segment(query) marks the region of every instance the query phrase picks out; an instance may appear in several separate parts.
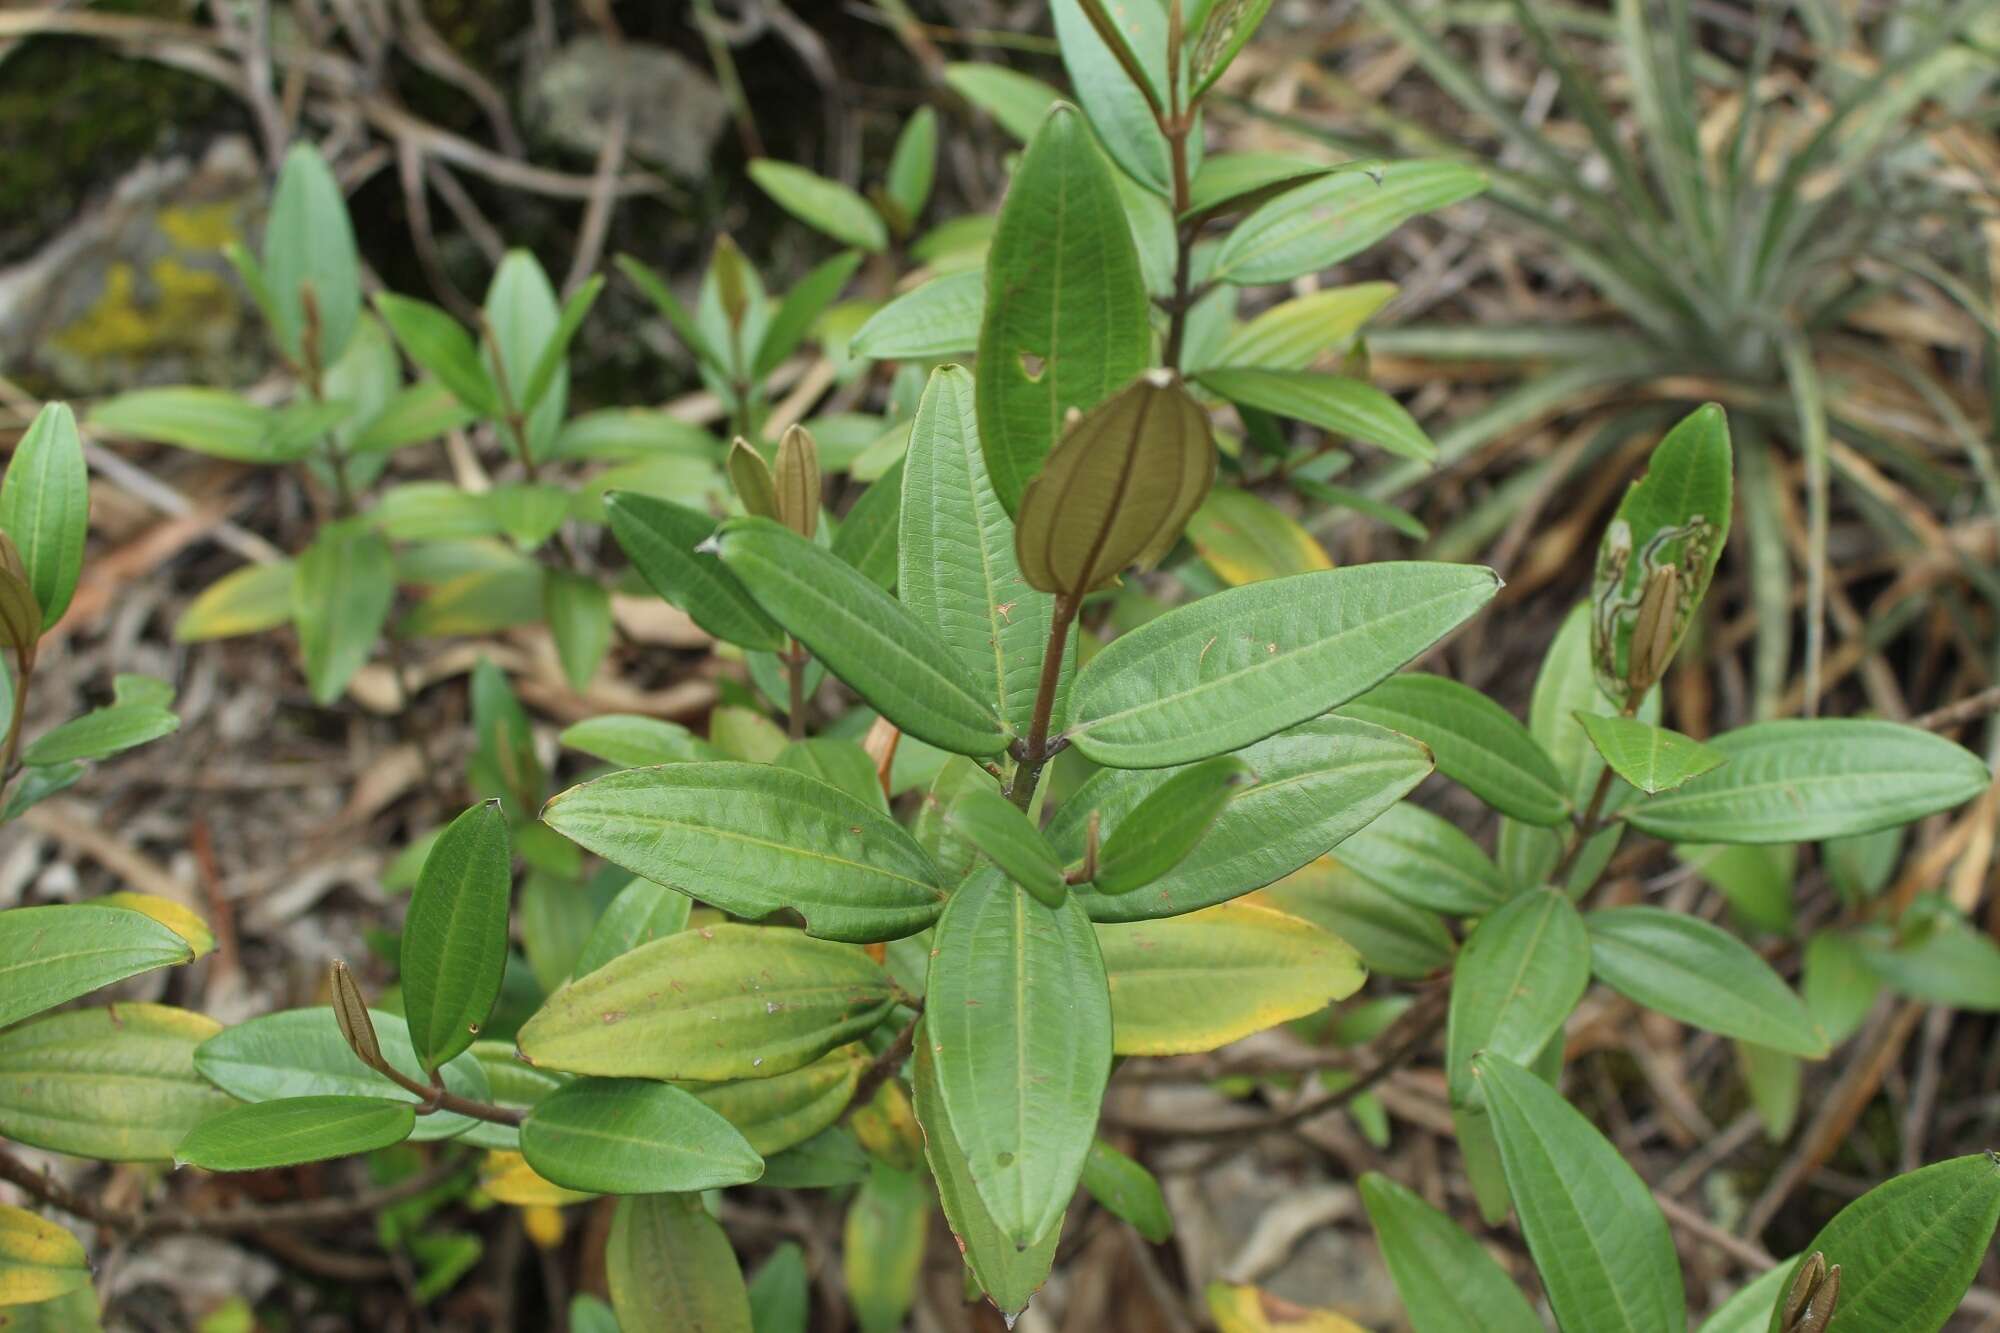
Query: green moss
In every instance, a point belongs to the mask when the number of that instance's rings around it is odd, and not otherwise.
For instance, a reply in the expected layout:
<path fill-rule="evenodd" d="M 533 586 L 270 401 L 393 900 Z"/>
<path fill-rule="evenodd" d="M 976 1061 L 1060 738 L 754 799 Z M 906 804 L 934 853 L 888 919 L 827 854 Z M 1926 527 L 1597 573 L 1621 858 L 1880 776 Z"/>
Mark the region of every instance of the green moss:
<path fill-rule="evenodd" d="M 151 263 L 143 284 L 131 263 L 120 261 L 106 267 L 102 291 L 92 306 L 49 339 L 59 352 L 90 362 L 141 357 L 173 349 L 201 352 L 227 341 L 240 319 L 239 297 L 227 278 L 219 272 L 189 265 L 169 256 Z"/>

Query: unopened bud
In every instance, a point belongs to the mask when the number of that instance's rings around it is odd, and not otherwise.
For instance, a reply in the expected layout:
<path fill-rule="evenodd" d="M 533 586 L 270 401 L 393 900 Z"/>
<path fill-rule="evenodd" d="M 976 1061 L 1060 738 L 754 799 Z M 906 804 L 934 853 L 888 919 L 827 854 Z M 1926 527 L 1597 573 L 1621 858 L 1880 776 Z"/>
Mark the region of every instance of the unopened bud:
<path fill-rule="evenodd" d="M 1678 566 L 1666 565 L 1654 571 L 1644 589 L 1634 623 L 1628 650 L 1628 682 L 1635 697 L 1641 695 L 1660 679 L 1669 664 L 1675 645 L 1675 633 L 1679 615 L 1681 581 Z"/>
<path fill-rule="evenodd" d="M 1779 1333 L 1825 1333 L 1834 1315 L 1839 1293 L 1841 1274 L 1839 1265 L 1827 1266 L 1823 1252 L 1815 1251 L 1800 1268 L 1786 1297 Z"/>
<path fill-rule="evenodd" d="M 14 542 L 6 533 L 0 531 L 0 644 L 11 649 L 22 672 L 26 673 L 34 658 L 42 627 L 41 609 L 29 582 L 24 563 Z"/>
<path fill-rule="evenodd" d="M 746 512 L 753 516 L 778 519 L 779 511 L 776 482 L 770 467 L 759 451 L 740 435 L 733 442 L 728 453 L 726 466 L 734 489 Z"/>
<path fill-rule="evenodd" d="M 775 478 L 777 517 L 788 527 L 810 540 L 815 535 L 821 503 L 822 479 L 815 440 L 804 427 L 794 424 L 785 431 L 778 450 Z"/>
<path fill-rule="evenodd" d="M 365 999 L 345 962 L 336 959 L 331 965 L 332 983 L 332 1007 L 343 1039 L 360 1060 L 372 1069 L 380 1069 L 384 1060 Z"/>
<path fill-rule="evenodd" d="M 714 250 L 711 269 L 715 279 L 719 302 L 732 329 L 740 329 L 748 308 L 749 296 L 748 262 L 730 236 L 722 234 L 718 239 Z"/>

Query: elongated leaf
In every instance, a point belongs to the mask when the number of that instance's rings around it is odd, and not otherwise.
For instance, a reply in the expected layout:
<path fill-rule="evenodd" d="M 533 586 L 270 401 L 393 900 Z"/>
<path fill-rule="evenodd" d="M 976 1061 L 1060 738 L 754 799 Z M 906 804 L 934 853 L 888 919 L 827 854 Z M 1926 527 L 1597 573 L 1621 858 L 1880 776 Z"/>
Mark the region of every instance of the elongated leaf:
<path fill-rule="evenodd" d="M 1802 1251 L 1802 1255 L 1823 1254 L 1827 1265 L 1841 1267 L 1841 1285 L 1834 1326 L 1900 1333 L 1935 1333 L 1945 1327 L 1974 1279 L 2000 1225 L 2000 1156 L 1986 1151 L 1940 1162 L 1887 1181 L 1845 1207 Z M 1767 1327 L 1779 1330 L 1778 1310 L 1774 1309 Z M 1786 1288 L 1799 1269 L 1796 1263 L 1787 1268 Z"/>
<path fill-rule="evenodd" d="M 1726 419 L 1720 406 L 1710 403 L 1696 410 L 1669 432 L 1649 457 L 1647 473 L 1629 488 L 1601 541 L 1592 587 L 1592 653 L 1600 689 L 1621 706 L 1658 679 L 1678 647 L 1707 588 L 1728 535 L 1732 501 L 1731 447 Z M 1649 610 L 1649 587 L 1656 605 Z"/>
<path fill-rule="evenodd" d="M 410 360 L 436 378 L 461 404 L 482 416 L 492 416 L 500 411 L 499 399 L 473 341 L 461 325 L 442 309 L 415 299 L 384 292 L 375 296 L 376 309 Z"/>
<path fill-rule="evenodd" d="M 402 1142 L 411 1135 L 415 1115 L 409 1103 L 379 1098 L 342 1096 L 311 1096 L 275 1100 L 234 1107 L 209 1117 L 184 1138 L 175 1152 L 176 1165 L 193 1165 L 217 1172 L 260 1170 L 363 1153 Z"/>
<path fill-rule="evenodd" d="M 305 454 L 311 441 L 299 440 L 294 447 L 281 447 L 274 434 L 279 415 L 226 390 L 191 387 L 132 390 L 94 405 L 87 419 L 93 430 L 116 436 L 167 443 L 206 455 L 259 465 L 290 461 Z"/>
<path fill-rule="evenodd" d="M 1705 1029 L 1808 1058 L 1824 1057 L 1828 1044 L 1801 1000 L 1754 950 L 1719 927 L 1687 915 L 1643 905 L 1595 911 L 1586 918 L 1593 972 L 1609 986 L 1641 1004 Z"/>
<path fill-rule="evenodd" d="M 557 334 L 562 317 L 555 289 L 538 260 L 527 249 L 508 250 L 493 274 L 482 310 L 485 334 L 482 361 L 496 388 L 504 382 L 512 391 L 502 399 L 528 415 L 524 430 L 518 432 L 510 425 L 507 432 L 516 451 L 525 450 L 535 460 L 545 460 L 550 454 L 567 408 L 569 373 L 559 357 L 553 377 L 537 406 L 527 409 L 523 394 L 545 349 Z"/>
<path fill-rule="evenodd" d="M 1673 790 L 1647 798 L 1632 807 L 1627 818 L 1641 830 L 1672 841 L 1781 843 L 1859 834 L 1909 822 L 1971 799 L 1985 789 L 1991 779 L 1984 763 L 1966 749 L 1926 731 L 1880 720 L 1780 720 L 1757 724 L 1715 737 L 1708 746 L 1727 761 L 1720 767 Z"/>
<path fill-rule="evenodd" d="M 1414 1333 L 1542 1333 L 1543 1326 L 1516 1284 L 1482 1247 L 1446 1216 L 1409 1189 L 1372 1171 L 1360 1177 L 1360 1193 Z"/>
<path fill-rule="evenodd" d="M 1147 1240 L 1156 1244 L 1165 1243 L 1173 1234 L 1173 1223 L 1157 1179 L 1141 1164 L 1099 1139 L 1094 1141 L 1085 1165 L 1082 1181 L 1085 1190 L 1108 1211 L 1128 1222 Z"/>
<path fill-rule="evenodd" d="M 1562 1026 L 1589 984 L 1590 946 L 1583 921 L 1566 897 L 1549 889 L 1523 893 L 1482 921 L 1467 940 L 1454 970 L 1447 1034 L 1447 1064 L 1454 1104 L 1472 1104 L 1474 1057 L 1483 1051 L 1520 1063 L 1532 1062 Z"/>
<path fill-rule="evenodd" d="M 1270 7 L 1270 0 L 1214 0 L 1194 41 L 1190 63 L 1191 99 L 1198 99 L 1225 71 L 1254 33 Z"/>
<path fill-rule="evenodd" d="M 1066 893 L 1062 863 L 1027 815 L 989 784 L 971 783 L 964 786 L 941 815 L 945 828 L 977 849 L 1014 882 L 1051 907 L 1061 904 Z"/>
<path fill-rule="evenodd" d="M 846 186 L 796 165 L 771 159 L 751 161 L 748 170 L 753 181 L 781 207 L 802 222 L 843 243 L 877 254 L 888 247 L 888 233 L 881 217 L 867 201 Z"/>
<path fill-rule="evenodd" d="M 1913 924 L 1903 939 L 1892 941 L 1880 932 L 1860 935 L 1858 943 L 1867 968 L 1901 993 L 1932 1002 L 1978 1011 L 2000 1012 L 2000 949 L 1989 936 L 1951 913 L 1939 912 L 1930 920 Z"/>
<path fill-rule="evenodd" d="M 1293 518 L 1251 492 L 1231 487 L 1215 488 L 1187 522 L 1187 536 L 1210 567 L 1230 586 L 1333 567 L 1322 547 Z"/>
<path fill-rule="evenodd" d="M 1215 218 L 1221 214 L 1253 208 L 1288 190 L 1337 169 L 1353 169 L 1346 164 L 1334 165 L 1296 154 L 1252 151 L 1215 154 L 1206 158 L 1191 182 L 1189 202 L 1183 218 Z"/>
<path fill-rule="evenodd" d="M 1010 516 L 1059 435 L 1064 415 L 1072 408 L 1086 411 L 1135 377 L 1146 365 L 1151 341 L 1146 290 L 1118 191 L 1080 113 L 1059 103 L 1042 123 L 1012 180 L 988 257 L 985 304 L 976 362 L 978 431 L 994 490 Z"/>
<path fill-rule="evenodd" d="M 505 818 L 494 801 L 469 808 L 448 826 L 427 855 L 405 922 L 400 953 L 404 1006 L 411 1038 L 422 1066 L 432 1070 L 469 1048 L 484 1027 L 499 995 L 506 958 L 511 881 L 511 863 Z"/>
<path fill-rule="evenodd" d="M 1072 694 L 1072 742 L 1090 759 L 1114 767 L 1156 767 L 1182 763 L 1232 750 L 1345 703 L 1429 647 L 1489 601 L 1499 586 L 1493 571 L 1477 567 L 1392 562 L 1274 579 L 1230 589 L 1168 613 L 1115 640 L 1081 671 Z"/>
<path fill-rule="evenodd" d="M 1806 942 L 1800 985 L 1801 995 L 1812 1018 L 1832 1046 L 1844 1042 L 1858 1030 L 1879 995 L 1881 979 L 1869 966 L 1863 945 L 1852 935 L 1835 929 L 1821 929 Z"/>
<path fill-rule="evenodd" d="M 866 1047 L 848 1044 L 797 1070 L 773 1076 L 684 1085 L 702 1104 L 721 1115 L 738 1130 L 754 1151 L 767 1157 L 795 1147 L 834 1125 L 848 1108 L 857 1083 L 870 1061 Z"/>
<path fill-rule="evenodd" d="M 920 401 L 905 462 L 898 548 L 898 596 L 915 618 L 949 648 L 981 698 L 1020 735 L 1028 733 L 1053 614 L 1053 597 L 1026 584 L 1015 557 L 1013 528 L 986 472 L 975 417 L 972 374 L 959 367 L 945 365 L 932 373 Z M 1067 689 L 1075 652 L 1073 636 L 1065 645 L 1065 664 L 1051 712 L 1051 733 L 1058 733 L 1067 715 Z"/>
<path fill-rule="evenodd" d="M 346 446 L 349 453 L 358 456 L 383 454 L 415 444 L 432 441 L 471 423 L 477 417 L 440 380 L 426 379 L 400 390 L 354 431 Z"/>
<path fill-rule="evenodd" d="M 1393 283 L 1372 282 L 1325 289 L 1279 303 L 1231 332 L 1204 365 L 1289 370 L 1304 370 L 1326 354 L 1351 343 L 1369 318 L 1397 293 Z"/>
<path fill-rule="evenodd" d="M 554 328 L 538 353 L 525 384 L 519 391 L 518 405 L 522 411 L 532 412 L 539 406 L 565 368 L 567 350 L 602 289 L 605 280 L 602 275 L 592 275 L 563 304 Z"/>
<path fill-rule="evenodd" d="M 0 1032 L 0 1135 L 34 1147 L 107 1161 L 169 1161 L 177 1144 L 197 1123 L 233 1102 L 197 1075 L 193 1050 L 221 1027 L 205 1016 L 161 1005 L 124 1002 L 114 1007 L 79 1009 L 51 1015 Z"/>
<path fill-rule="evenodd" d="M 1307 371 L 1242 368 L 1220 368 L 1202 371 L 1196 378 L 1203 386 L 1240 405 L 1301 421 L 1326 431 L 1374 445 L 1397 455 L 1428 462 L 1435 457 L 1436 447 L 1397 400 L 1361 380 Z"/>
<path fill-rule="evenodd" d="M 1111 997 L 1114 1050 L 1119 1055 L 1165 1055 L 1209 1051 L 1280 1023 L 1307 1016 L 1355 992 L 1366 976 L 1355 950 L 1322 927 L 1282 911 L 1261 898 L 1249 898 L 1161 921 L 1097 926 Z"/>
<path fill-rule="evenodd" d="M 1579 713 L 1578 717 L 1592 743 L 1611 768 L 1628 783 L 1649 794 L 1672 790 L 1724 763 L 1726 759 L 1711 748 L 1681 734 L 1630 718 Z"/>
<path fill-rule="evenodd" d="M 1164 877 L 1200 844 L 1229 803 L 1234 789 L 1256 778 L 1245 762 L 1233 756 L 1218 756 L 1175 771 L 1121 820 L 1104 841 L 1091 886 L 1099 894 L 1117 895 L 1139 889 Z"/>
<path fill-rule="evenodd" d="M 891 1007 L 894 988 L 886 973 L 857 947 L 813 939 L 796 930 L 725 924 L 678 932 L 637 948 L 557 990 L 517 1035 L 518 1049 L 536 1067 L 612 1077 L 717 1080 L 774 1076 L 805 1065 L 874 1027 Z"/>
<path fill-rule="evenodd" d="M 105 758 L 172 733 L 179 728 L 179 718 L 166 708 L 148 704 L 123 704 L 99 708 L 63 723 L 38 737 L 23 750 L 20 757 L 23 764 L 45 766 Z"/>
<path fill-rule="evenodd" d="M 1000 126 L 1020 142 L 1028 143 L 1061 97 L 1059 91 L 1044 82 L 1005 67 L 986 63 L 956 62 L 944 66 L 944 79 L 948 86 L 975 106 L 991 115 Z"/>
<path fill-rule="evenodd" d="M 1376 173 L 1351 172 L 1335 174 L 1286 193 L 1259 208 L 1233 230 L 1218 252 L 1210 276 L 1238 285 L 1284 282 L 1335 264 L 1373 244 L 1409 218 L 1471 197 L 1486 189 L 1487 179 L 1475 168 L 1455 161 L 1420 159 L 1389 164 Z"/>
<path fill-rule="evenodd" d="M 1672 1238 L 1647 1186 L 1604 1137 L 1550 1085 L 1509 1059 L 1487 1053 L 1474 1066 L 1492 1118 L 1509 1188 L 1516 1202 L 1523 1230 L 1559 1323 L 1566 1328 L 1644 1333 L 1685 1327 L 1685 1298 Z"/>
<path fill-rule="evenodd" d="M 1474 841 L 1447 820 L 1408 801 L 1393 806 L 1340 845 L 1337 860 L 1401 900 L 1420 908 L 1447 914 L 1481 916 L 1499 909 L 1513 894 L 1512 887 Z"/>
<path fill-rule="evenodd" d="M 615 490 L 605 496 L 605 508 L 611 528 L 620 545 L 656 593 L 688 613 L 697 624 L 718 638 L 754 650 L 775 651 L 782 649 L 784 634 L 731 573 L 717 562 L 695 553 L 695 547 L 715 533 L 716 521 L 707 515 L 667 500 Z"/>
<path fill-rule="evenodd" d="M 916 1112 L 924 1133 L 925 1152 L 947 1223 L 959 1243 L 968 1267 L 991 1303 L 1004 1315 L 1012 1317 L 1024 1309 L 1049 1275 L 1061 1230 L 1059 1223 L 1026 1249 L 1019 1249 L 995 1221 L 975 1183 L 969 1161 L 946 1121 L 933 1045 L 921 1026 L 915 1044 L 912 1087 Z"/>
<path fill-rule="evenodd" d="M 832 541 L 832 552 L 885 590 L 895 591 L 899 570 L 899 532 L 905 462 L 899 459 L 863 493 L 848 511 Z"/>
<path fill-rule="evenodd" d="M 565 677 L 573 690 L 586 690 L 610 646 L 613 628 L 610 598 L 604 587 L 593 577 L 564 570 L 550 570 L 543 583 L 543 608 Z"/>
<path fill-rule="evenodd" d="M 931 1197 L 921 1170 L 899 1170 L 878 1162 L 851 1200 L 843 1229 L 843 1275 L 861 1333 L 898 1333 L 912 1305 L 923 1262 Z"/>
<path fill-rule="evenodd" d="M 656 1194 L 620 1199 L 614 1215 L 605 1257 L 611 1300 L 622 1333 L 753 1333 L 749 1301 L 741 1271 L 727 1237 L 695 1194 Z"/>
<path fill-rule="evenodd" d="M 189 605 L 175 625 L 172 636 L 179 642 L 196 642 L 256 633 L 288 623 L 292 615 L 293 564 L 289 559 L 245 566 L 208 585 Z"/>
<path fill-rule="evenodd" d="M 1316 922 L 1353 945 L 1371 971 L 1398 978 L 1419 979 L 1450 966 L 1454 953 L 1454 939 L 1436 914 L 1404 904 L 1332 857 L 1322 857 L 1269 887 L 1266 897 L 1280 909 Z"/>
<path fill-rule="evenodd" d="M 1789 1137 L 1796 1121 L 1802 1093 L 1803 1064 L 1799 1057 L 1764 1046 L 1739 1040 L 1732 1042 L 1737 1067 L 1752 1107 L 1763 1125 L 1767 1141 L 1781 1144 Z"/>
<path fill-rule="evenodd" d="M 1789 1263 L 1781 1263 L 1740 1288 L 1700 1326 L 1698 1333 L 1765 1333 L 1771 1312 L 1778 1307 L 1789 1286 L 1792 1271 Z"/>
<path fill-rule="evenodd" d="M 803 1251 L 796 1242 L 787 1241 L 780 1245 L 760 1265 L 747 1284 L 754 1333 L 807 1333 L 813 1295 Z M 614 1326 L 604 1333 L 618 1333 Z M 573 1333 L 584 1333 L 575 1329 L 572 1315 Z"/>
<path fill-rule="evenodd" d="M 21 1307 L 54 1301 L 72 1292 L 89 1292 L 91 1268 L 81 1243 L 63 1227 L 20 1208 L 0 1205 L 0 1306 L 10 1323 Z"/>
<path fill-rule="evenodd" d="M 1155 117 L 1155 108 L 1165 104 L 1167 23 L 1164 8 L 1117 6 L 1114 18 L 1100 0 L 1052 0 L 1050 11 L 1069 81 L 1106 149 L 1126 174 L 1159 196 L 1169 194 L 1173 183 L 1168 145 Z M 1088 15 L 1093 7 L 1114 26 L 1108 35 Z M 1199 132 L 1190 137 L 1199 146 Z"/>
<path fill-rule="evenodd" d="M 686 928 L 693 903 L 687 896 L 643 878 L 634 877 L 601 913 L 577 958 L 574 975 L 585 976 L 635 948 Z"/>
<path fill-rule="evenodd" d="M 754 1181 L 762 1172 L 764 1162 L 730 1123 L 689 1093 L 671 1085 L 639 1079 L 584 1079 L 567 1085 L 537 1104 L 520 1127 L 521 1152 L 541 1176 L 568 1188 L 597 1193 L 642 1194 L 697 1191 Z"/>
<path fill-rule="evenodd" d="M 1486 696 L 1448 678 L 1413 672 L 1393 676 L 1341 708 L 1342 713 L 1398 730 L 1425 743 L 1437 757 L 1438 770 L 1502 812 L 1536 825 L 1555 825 L 1567 819 L 1571 807 L 1563 779 L 1546 751 L 1512 715 Z"/>
<path fill-rule="evenodd" d="M 935 176 L 939 118 L 934 108 L 925 105 L 911 115 L 898 136 L 885 177 L 885 195 L 902 215 L 905 228 L 921 214 L 930 196 Z"/>
<path fill-rule="evenodd" d="M 803 774 L 762 765 L 717 761 L 622 771 L 577 786 L 553 799 L 543 813 L 549 826 L 616 865 L 745 917 L 761 917 L 788 906 L 802 913 L 809 931 L 826 938 L 870 941 L 899 938 L 928 925 L 942 908 L 945 892 L 933 862 L 903 829 L 870 804 Z"/>
<path fill-rule="evenodd" d="M 661 719 L 632 714 L 606 714 L 579 722 L 562 731 L 561 743 L 621 768 L 644 767 L 718 757 L 713 747 L 693 736 L 686 727 Z"/>
<path fill-rule="evenodd" d="M 419 1098 L 362 1064 L 342 1036 L 333 1009 L 321 1006 L 268 1014 L 225 1029 L 201 1044 L 195 1054 L 195 1068 L 213 1084 L 243 1101 L 258 1102 L 325 1096 L 415 1103 Z M 421 1081 L 424 1077 L 402 1017 L 372 1009 L 368 1013 L 384 1057 L 402 1072 Z M 475 1100 L 486 1100 L 490 1093 L 482 1065 L 467 1052 L 446 1063 L 440 1071 L 447 1090 Z M 476 1122 L 457 1113 L 439 1112 L 419 1117 L 411 1137 L 420 1141 L 449 1138 L 465 1133 Z"/>
<path fill-rule="evenodd" d="M 835 556 L 769 519 L 747 518 L 728 521 L 717 534 L 717 551 L 723 564 L 738 577 L 763 609 L 875 708 L 904 732 L 941 748 L 970 755 L 994 755 L 1005 748 L 1010 737 L 989 706 L 969 690 L 950 650 L 879 586 Z"/>
<path fill-rule="evenodd" d="M 294 569 L 292 618 L 296 625 L 308 683 L 315 701 L 324 706 L 339 698 L 356 671 L 366 664 L 389 613 L 396 591 L 393 556 L 382 536 L 354 522 L 325 527 L 298 560 Z"/>
<path fill-rule="evenodd" d="M 66 404 L 51 403 L 40 410 L 16 446 L 0 487 L 0 529 L 13 539 L 46 627 L 56 624 L 68 606 L 80 574 L 89 516 L 89 479 L 74 415 Z"/>
<path fill-rule="evenodd" d="M 975 1188 L 1000 1231 L 1019 1250 L 1028 1248 L 1058 1223 L 1075 1189 L 1095 1128 L 1112 1055 L 1112 1020 L 1102 958 L 1088 918 L 1074 898 L 1053 909 L 1020 892 L 1000 874 L 978 872 L 955 892 L 936 931 L 928 980 L 925 1039 L 932 1048 L 945 1123 L 928 1130 L 949 1135 L 962 1155 Z"/>
<path fill-rule="evenodd" d="M 937 276 L 892 299 L 863 323 L 848 342 L 851 354 L 877 359 L 920 359 L 965 354 L 978 346 L 985 303 L 986 274 L 974 269 Z"/>
<path fill-rule="evenodd" d="M 1224 902 L 1278 880 L 1326 853 L 1397 801 L 1430 772 L 1430 757 L 1420 745 L 1367 723 L 1332 717 L 1306 722 L 1234 752 L 1259 780 L 1254 785 L 1237 787 L 1205 837 L 1188 856 L 1142 891 L 1108 896 L 1081 885 L 1076 892 L 1096 921 L 1128 921 L 1170 916 Z M 1081 856 L 1090 812 L 1098 811 L 1101 828 L 1116 830 L 1160 787 L 1172 780 L 1177 770 L 1105 770 L 1093 775 L 1060 808 L 1045 832 L 1051 843 L 1068 861 Z"/>
<path fill-rule="evenodd" d="M 328 368 L 340 358 L 360 316 L 360 260 L 341 188 L 316 147 L 302 140 L 290 149 L 281 168 L 266 226 L 262 264 L 269 306 L 279 344 L 295 365 Z"/>
<path fill-rule="evenodd" d="M 143 913 L 112 907 L 72 904 L 0 910 L 0 1027 L 133 975 L 167 965 L 191 961 L 194 952 L 183 937 Z"/>

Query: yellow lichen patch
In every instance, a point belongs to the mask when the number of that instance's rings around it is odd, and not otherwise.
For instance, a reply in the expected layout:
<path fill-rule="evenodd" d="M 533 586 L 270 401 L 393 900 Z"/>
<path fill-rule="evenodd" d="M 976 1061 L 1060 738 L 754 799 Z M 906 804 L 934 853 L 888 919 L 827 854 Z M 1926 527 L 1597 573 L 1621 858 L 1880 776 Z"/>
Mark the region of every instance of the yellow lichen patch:
<path fill-rule="evenodd" d="M 230 242 L 240 239 L 241 235 L 237 222 L 238 207 L 233 201 L 216 202 L 163 209 L 156 216 L 156 226 L 180 249 L 198 252 L 219 252 Z"/>
<path fill-rule="evenodd" d="M 1251 1286 L 1216 1282 L 1210 1284 L 1206 1293 L 1211 1312 L 1221 1333 L 1368 1333 L 1362 1326 L 1333 1311 L 1303 1307 Z"/>
<path fill-rule="evenodd" d="M 219 271 L 189 265 L 171 257 L 163 257 L 150 264 L 143 290 L 137 270 L 126 260 L 108 264 L 99 296 L 82 315 L 54 334 L 50 341 L 57 350 L 84 359 L 125 358 L 164 349 L 210 347 L 227 340 L 239 319 L 238 300 L 228 278 Z"/>

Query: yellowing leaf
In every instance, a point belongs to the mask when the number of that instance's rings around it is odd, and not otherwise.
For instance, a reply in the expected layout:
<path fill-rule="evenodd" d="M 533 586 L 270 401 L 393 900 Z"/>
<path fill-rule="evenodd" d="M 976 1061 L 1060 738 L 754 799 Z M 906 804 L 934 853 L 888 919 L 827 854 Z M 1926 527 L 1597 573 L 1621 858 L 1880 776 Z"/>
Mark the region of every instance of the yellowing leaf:
<path fill-rule="evenodd" d="M 89 1268 L 80 1242 L 62 1227 L 21 1208 L 0 1206 L 0 1307 L 51 1301 L 88 1285 Z"/>
<path fill-rule="evenodd" d="M 1187 534 L 1202 557 L 1227 584 L 1238 585 L 1279 576 L 1333 568 L 1332 562 L 1318 542 L 1288 515 L 1250 492 L 1231 488 L 1216 489 L 1188 521 Z"/>
<path fill-rule="evenodd" d="M 203 641 L 256 633 L 285 624 L 291 619 L 294 566 L 289 559 L 245 566 L 212 583 L 197 596 L 175 624 L 173 635 L 178 642 Z"/>
<path fill-rule="evenodd" d="M 216 941 L 205 920 L 191 908 L 165 897 L 129 891 L 118 891 L 94 900 L 100 905 L 138 911 L 150 917 L 183 938 L 193 951 L 190 961 L 204 956 L 215 948 Z"/>
<path fill-rule="evenodd" d="M 1115 1054 L 1162 1055 L 1208 1051 L 1250 1034 L 1312 1013 L 1358 990 L 1367 973 L 1354 949 L 1327 929 L 1281 910 L 1258 894 L 1193 913 L 1156 920 L 1097 926 L 1111 993 Z"/>
<path fill-rule="evenodd" d="M 480 1167 L 479 1186 L 489 1196 L 499 1202 L 527 1209 L 559 1207 L 589 1200 L 597 1196 L 589 1193 L 571 1190 L 555 1184 L 535 1172 L 520 1153 L 508 1151 L 489 1151 Z"/>
<path fill-rule="evenodd" d="M 1368 1333 L 1362 1326 L 1333 1311 L 1299 1306 L 1252 1286 L 1216 1282 L 1210 1284 L 1206 1293 L 1210 1311 L 1221 1333 Z"/>

